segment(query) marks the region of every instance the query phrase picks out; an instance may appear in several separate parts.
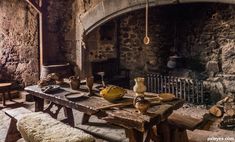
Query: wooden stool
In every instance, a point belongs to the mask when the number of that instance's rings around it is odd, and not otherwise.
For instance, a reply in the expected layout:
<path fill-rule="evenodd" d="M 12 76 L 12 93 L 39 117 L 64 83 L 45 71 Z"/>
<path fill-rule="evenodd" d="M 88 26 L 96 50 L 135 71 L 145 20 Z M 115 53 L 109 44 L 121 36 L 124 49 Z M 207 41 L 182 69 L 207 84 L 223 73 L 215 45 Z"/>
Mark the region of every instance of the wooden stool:
<path fill-rule="evenodd" d="M 6 91 L 8 94 L 9 100 L 12 100 L 9 91 L 10 93 L 10 89 L 12 85 L 12 83 L 0 83 L 0 93 L 2 93 L 2 97 L 3 105 L 4 107 L 6 105 L 5 101 L 6 103 L 5 97 Z"/>

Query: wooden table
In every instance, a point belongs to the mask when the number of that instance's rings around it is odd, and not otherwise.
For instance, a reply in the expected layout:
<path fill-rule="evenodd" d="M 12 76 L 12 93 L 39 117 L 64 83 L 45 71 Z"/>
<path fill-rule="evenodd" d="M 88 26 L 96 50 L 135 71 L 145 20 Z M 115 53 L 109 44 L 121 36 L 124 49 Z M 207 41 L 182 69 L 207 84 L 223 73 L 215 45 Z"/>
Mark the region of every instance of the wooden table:
<path fill-rule="evenodd" d="M 6 102 L 5 94 L 8 93 L 9 100 L 11 100 L 11 97 L 9 92 L 10 90 L 11 85 L 12 87 L 12 83 L 0 83 L 0 93 L 2 93 L 2 97 L 3 105 L 4 107 L 6 105 L 5 101 Z"/>
<path fill-rule="evenodd" d="M 110 105 L 111 103 L 98 96 L 87 97 L 83 99 L 75 101 L 70 101 L 64 96 L 69 93 L 75 91 L 68 88 L 64 88 L 59 92 L 52 94 L 43 93 L 39 87 L 35 85 L 36 86 L 30 86 L 25 88 L 25 90 L 34 96 L 35 100 L 35 111 L 42 111 L 46 112 L 50 114 L 55 118 L 56 118 L 60 109 L 63 107 L 67 115 L 67 119 L 64 121 L 73 126 L 74 122 L 72 111 L 73 108 L 84 113 L 83 119 L 83 123 L 87 122 L 90 115 L 95 115 L 99 118 L 111 123 L 118 125 L 125 128 L 127 136 L 131 142 L 137 142 L 148 141 L 153 138 L 153 127 L 155 126 L 159 127 L 163 127 L 168 117 L 172 112 L 174 110 L 179 108 L 183 105 L 184 101 L 182 100 L 176 100 L 151 107 L 146 115 L 139 114 L 136 110 L 132 105 L 128 107 L 108 109 L 106 110 L 100 110 L 97 108 L 104 106 Z M 163 134 L 158 130 L 162 140 L 165 142 L 170 142 L 169 138 L 163 132 Z M 51 103 L 47 109 L 43 110 L 44 104 L 44 99 L 51 101 Z M 128 98 L 132 98 L 134 96 L 134 92 L 130 90 L 127 90 L 127 95 L 124 95 Z M 58 108 L 58 110 L 52 112 L 51 109 L 55 104 Z M 86 89 L 82 90 L 75 92 L 82 93 L 86 92 Z M 96 88 L 94 92 L 98 93 Z"/>

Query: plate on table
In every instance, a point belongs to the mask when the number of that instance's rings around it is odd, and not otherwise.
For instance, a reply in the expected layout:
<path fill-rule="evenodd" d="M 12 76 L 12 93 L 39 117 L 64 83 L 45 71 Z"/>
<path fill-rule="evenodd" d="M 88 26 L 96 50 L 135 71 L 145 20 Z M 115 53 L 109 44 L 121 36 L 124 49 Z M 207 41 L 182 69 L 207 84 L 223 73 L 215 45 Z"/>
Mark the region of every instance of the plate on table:
<path fill-rule="evenodd" d="M 75 93 L 71 93 L 64 96 L 69 100 L 75 100 L 86 96 L 86 94 L 84 93 L 77 92 Z"/>
<path fill-rule="evenodd" d="M 162 93 L 160 95 L 159 93 L 159 97 L 163 100 L 161 101 L 171 101 L 176 99 L 175 95 L 171 93 Z"/>
<path fill-rule="evenodd" d="M 47 85 L 49 86 L 42 87 L 41 90 L 42 92 L 47 93 L 52 93 L 59 90 L 60 88 L 60 86 L 58 85 Z"/>

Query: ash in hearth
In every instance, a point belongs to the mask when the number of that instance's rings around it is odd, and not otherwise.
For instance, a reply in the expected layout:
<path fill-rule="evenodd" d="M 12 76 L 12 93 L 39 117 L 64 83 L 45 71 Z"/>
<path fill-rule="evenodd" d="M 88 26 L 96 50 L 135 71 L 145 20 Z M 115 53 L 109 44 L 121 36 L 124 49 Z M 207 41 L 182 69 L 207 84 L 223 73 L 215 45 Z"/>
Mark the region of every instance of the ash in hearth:
<path fill-rule="evenodd" d="M 235 97 L 234 95 L 230 95 L 226 97 L 218 102 L 214 106 L 210 108 L 209 112 L 213 115 L 217 117 L 222 117 L 220 122 L 219 127 L 223 129 L 235 129 Z"/>

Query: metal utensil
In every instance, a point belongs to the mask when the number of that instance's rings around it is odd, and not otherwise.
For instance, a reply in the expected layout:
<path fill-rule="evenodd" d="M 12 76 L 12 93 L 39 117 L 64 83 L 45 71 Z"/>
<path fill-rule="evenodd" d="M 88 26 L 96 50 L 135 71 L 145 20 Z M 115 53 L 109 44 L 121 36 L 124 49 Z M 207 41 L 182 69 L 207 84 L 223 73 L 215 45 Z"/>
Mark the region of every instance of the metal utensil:
<path fill-rule="evenodd" d="M 146 13 L 145 17 L 146 15 L 145 19 L 146 17 L 145 21 L 146 19 L 145 24 L 145 29 L 146 27 L 145 31 L 146 29 L 145 33 L 146 32 L 143 42 L 144 42 L 144 44 L 148 45 L 150 42 L 150 38 L 148 36 L 148 10 L 149 4 L 149 0 L 146 0 L 146 11 L 145 15 Z"/>

